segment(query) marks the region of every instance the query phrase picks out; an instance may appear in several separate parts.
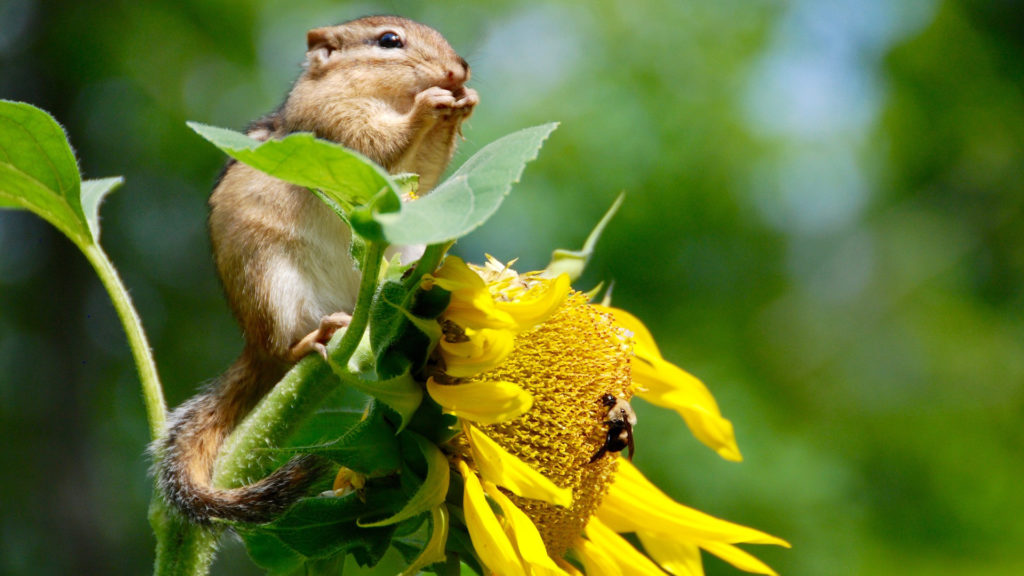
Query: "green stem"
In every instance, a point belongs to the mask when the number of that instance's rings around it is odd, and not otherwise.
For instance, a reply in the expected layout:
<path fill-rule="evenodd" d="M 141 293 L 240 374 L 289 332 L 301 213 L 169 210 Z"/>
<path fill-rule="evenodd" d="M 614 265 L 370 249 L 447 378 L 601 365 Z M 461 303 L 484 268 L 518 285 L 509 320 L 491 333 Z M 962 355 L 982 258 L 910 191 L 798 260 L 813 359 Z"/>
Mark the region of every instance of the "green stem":
<path fill-rule="evenodd" d="M 264 457 L 267 447 L 279 445 L 303 422 L 310 416 L 330 393 L 336 390 L 339 382 L 332 372 L 331 366 L 343 370 L 359 345 L 369 321 L 369 311 L 376 288 L 385 245 L 371 242 L 367 247 L 361 267 L 362 277 L 352 320 L 344 332 L 338 332 L 328 345 L 329 365 L 316 355 L 308 356 L 294 366 L 274 388 L 242 422 L 221 449 L 213 481 L 216 486 L 239 486 L 270 473 L 271 459 Z"/>
<path fill-rule="evenodd" d="M 336 372 L 338 367 L 344 368 L 358 347 L 369 322 L 369 314 L 373 298 L 376 291 L 382 261 L 387 244 L 379 242 L 368 242 L 361 267 L 361 280 L 351 322 L 340 338 L 334 338 L 328 347 L 328 362 L 334 366 Z"/>
<path fill-rule="evenodd" d="M 207 576 L 213 560 L 219 534 L 217 530 L 192 523 L 170 509 L 164 500 L 158 495 L 153 498 L 150 506 L 149 519 L 157 540 L 154 568 L 154 576 Z"/>
<path fill-rule="evenodd" d="M 154 440 L 162 433 L 166 418 L 166 408 L 162 388 L 148 342 L 142 328 L 141 321 L 131 303 L 130 298 L 113 265 L 97 243 L 78 243 L 79 247 L 94 268 L 108 293 L 124 327 L 141 381 L 144 402 L 150 428 L 150 437 Z"/>

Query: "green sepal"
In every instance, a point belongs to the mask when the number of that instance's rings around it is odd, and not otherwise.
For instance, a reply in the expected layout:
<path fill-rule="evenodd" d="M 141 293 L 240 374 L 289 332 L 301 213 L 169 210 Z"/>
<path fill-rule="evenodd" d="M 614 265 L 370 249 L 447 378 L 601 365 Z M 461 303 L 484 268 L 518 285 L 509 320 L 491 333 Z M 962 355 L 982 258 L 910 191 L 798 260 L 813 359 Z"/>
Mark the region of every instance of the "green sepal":
<path fill-rule="evenodd" d="M 371 226 L 369 222 L 361 221 L 357 230 L 361 234 L 373 233 L 369 238 L 375 238 L 378 232 L 389 243 L 398 245 L 437 244 L 460 238 L 478 227 L 493 215 L 509 192 L 512 185 L 518 181 L 526 164 L 537 157 L 538 152 L 544 141 L 556 127 L 556 122 L 514 132 L 485 146 L 428 195 L 402 205 L 400 211 L 388 211 L 380 207 L 362 214 L 371 218 L 377 226 Z"/>
<path fill-rule="evenodd" d="M 424 291 L 415 286 L 409 293 L 400 282 L 385 282 L 375 298 L 371 311 L 371 346 L 375 353 L 378 373 L 383 376 L 406 371 L 418 372 L 440 338 L 440 331 L 436 318 L 444 311 L 450 300 L 450 294 L 440 289 Z"/>
<path fill-rule="evenodd" d="M 295 572 L 288 576 L 342 576 L 347 556 L 340 554 L 328 558 L 308 560 L 301 571 Z"/>
<path fill-rule="evenodd" d="M 343 383 L 371 396 L 399 415 L 398 433 L 404 429 L 409 422 L 423 400 L 423 386 L 413 378 L 407 369 L 400 374 L 391 378 L 380 380 L 368 380 L 347 374 L 339 374 Z"/>
<path fill-rule="evenodd" d="M 440 449 L 431 442 L 412 432 L 406 431 L 400 436 L 404 443 L 414 443 L 425 461 L 426 469 L 426 476 L 414 493 L 397 513 L 387 518 L 369 523 L 360 523 L 364 527 L 375 527 L 396 524 L 424 513 L 437 507 L 444 501 L 449 487 L 450 471 L 447 459 Z"/>
<path fill-rule="evenodd" d="M 424 400 L 408 425 L 407 429 L 415 432 L 439 446 L 443 445 L 461 432 L 458 425 L 459 419 L 453 415 L 444 413 L 442 407 L 434 401 L 428 395 Z M 456 481 L 460 478 L 456 476 L 452 481 Z"/>
<path fill-rule="evenodd" d="M 279 179 L 319 191 L 333 202 L 328 203 L 338 214 L 347 215 L 355 206 L 364 205 L 385 189 L 395 197 L 397 186 L 385 170 L 361 154 L 333 142 L 317 138 L 309 132 L 294 133 L 280 139 L 255 140 L 242 133 L 194 122 L 187 122 L 189 127 L 233 158 Z"/>
<path fill-rule="evenodd" d="M 278 449 L 282 452 L 314 454 L 361 473 L 370 475 L 396 471 L 401 467 L 400 445 L 395 435 L 395 429 L 386 420 L 375 403 L 366 414 L 349 410 L 333 410 L 319 411 L 309 418 L 290 440 L 288 446 Z"/>
<path fill-rule="evenodd" d="M 393 544 L 400 539 L 406 540 L 413 537 L 417 534 L 424 531 L 428 518 L 426 514 L 421 514 L 416 516 L 411 517 L 396 524 L 396 529 L 393 540 Z"/>
<path fill-rule="evenodd" d="M 406 556 L 407 567 L 400 576 L 412 576 L 419 573 L 421 569 L 433 565 L 440 565 L 447 560 L 446 548 L 449 528 L 449 517 L 447 508 L 443 503 L 431 510 L 429 526 L 429 537 L 421 546 L 411 547 L 410 552 L 416 551 L 415 557 L 411 553 Z M 400 542 L 396 541 L 392 544 L 397 548 Z"/>
<path fill-rule="evenodd" d="M 571 281 L 575 281 L 582 275 L 598 241 L 605 228 L 616 213 L 624 200 L 625 194 L 621 192 L 614 202 L 588 236 L 581 250 L 573 251 L 562 249 L 557 249 L 553 252 L 551 261 L 544 270 L 545 275 L 549 277 L 555 277 L 563 273 L 568 274 Z"/>

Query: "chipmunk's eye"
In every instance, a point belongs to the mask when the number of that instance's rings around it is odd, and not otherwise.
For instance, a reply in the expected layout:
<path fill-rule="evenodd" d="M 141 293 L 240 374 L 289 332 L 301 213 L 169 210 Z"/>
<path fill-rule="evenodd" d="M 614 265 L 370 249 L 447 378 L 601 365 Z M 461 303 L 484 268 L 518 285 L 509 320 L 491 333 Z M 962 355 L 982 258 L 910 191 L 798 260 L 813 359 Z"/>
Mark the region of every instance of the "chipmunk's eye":
<path fill-rule="evenodd" d="M 396 33 L 388 31 L 382 34 L 377 41 L 378 46 L 385 48 L 400 48 L 404 47 L 401 37 Z"/>

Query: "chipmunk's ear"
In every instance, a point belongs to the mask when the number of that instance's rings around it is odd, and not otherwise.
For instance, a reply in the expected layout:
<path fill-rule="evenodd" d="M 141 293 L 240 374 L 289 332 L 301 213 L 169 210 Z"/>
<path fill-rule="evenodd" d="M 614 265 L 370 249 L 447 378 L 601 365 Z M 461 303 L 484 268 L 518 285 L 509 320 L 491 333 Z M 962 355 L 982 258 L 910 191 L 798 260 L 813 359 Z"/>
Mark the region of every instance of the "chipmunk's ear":
<path fill-rule="evenodd" d="M 307 43 L 308 47 L 307 56 L 307 66 L 313 69 L 323 65 L 330 56 L 332 52 L 340 48 L 340 40 L 332 27 L 323 27 L 314 29 L 308 31 L 307 36 Z"/>

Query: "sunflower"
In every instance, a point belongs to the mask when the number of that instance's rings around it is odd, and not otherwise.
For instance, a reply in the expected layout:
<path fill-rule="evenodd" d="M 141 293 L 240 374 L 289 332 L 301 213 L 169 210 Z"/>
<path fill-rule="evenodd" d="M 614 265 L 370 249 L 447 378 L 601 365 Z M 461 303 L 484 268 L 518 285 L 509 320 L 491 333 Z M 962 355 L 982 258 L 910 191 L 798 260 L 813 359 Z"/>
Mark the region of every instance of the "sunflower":
<path fill-rule="evenodd" d="M 679 413 L 697 438 L 727 460 L 741 460 L 731 423 L 723 417 L 714 399 L 702 382 L 664 359 L 650 333 L 639 320 L 625 311 L 589 303 L 587 296 L 570 288 L 568 276 L 549 277 L 542 273 L 520 274 L 490 257 L 484 267 L 471 266 L 449 255 L 440 269 L 423 279 L 423 289 L 437 286 L 451 292 L 451 302 L 441 318 L 442 336 L 437 351 L 437 368 L 427 382 L 427 393 L 444 411 L 458 417 L 458 433 L 443 449 L 463 481 L 461 518 L 477 558 L 487 573 L 509 576 L 536 574 L 702 574 L 701 548 L 750 573 L 775 574 L 771 568 L 735 545 L 742 543 L 789 545 L 779 538 L 699 512 L 668 498 L 610 444 L 608 396 L 627 403 L 634 395 Z M 633 533 L 642 551 L 621 535 Z"/>

